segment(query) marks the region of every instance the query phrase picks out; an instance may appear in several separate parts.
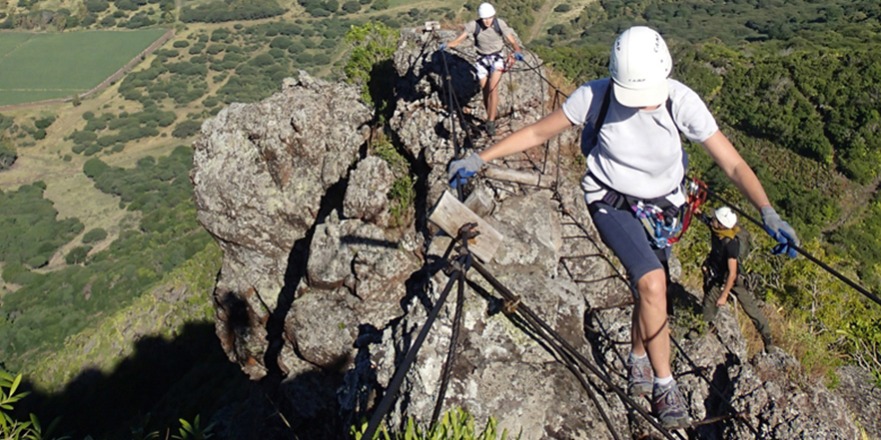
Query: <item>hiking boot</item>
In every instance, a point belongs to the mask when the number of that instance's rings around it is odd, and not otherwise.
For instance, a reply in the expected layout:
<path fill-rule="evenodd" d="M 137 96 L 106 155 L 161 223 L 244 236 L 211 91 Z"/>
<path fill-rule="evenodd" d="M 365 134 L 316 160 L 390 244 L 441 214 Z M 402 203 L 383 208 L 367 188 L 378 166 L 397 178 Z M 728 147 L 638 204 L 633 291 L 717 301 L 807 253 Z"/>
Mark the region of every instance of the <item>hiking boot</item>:
<path fill-rule="evenodd" d="M 763 351 L 767 353 L 774 345 L 772 340 L 770 336 L 768 336 L 762 335 L 762 339 L 763 345 L 764 350 Z"/>
<path fill-rule="evenodd" d="M 653 387 L 653 371 L 648 355 L 641 358 L 636 358 L 631 355 L 630 360 L 630 366 L 628 374 L 628 393 L 632 398 L 637 398 L 649 395 L 652 391 Z"/>
<path fill-rule="evenodd" d="M 495 122 L 493 121 L 487 121 L 485 125 L 486 130 L 489 136 L 494 136 L 495 134 Z"/>
<path fill-rule="evenodd" d="M 685 404 L 685 400 L 675 381 L 665 385 L 655 384 L 653 388 L 652 403 L 652 409 L 653 413 L 659 420 L 662 426 L 669 429 L 681 429 L 689 426 L 691 422 Z"/>

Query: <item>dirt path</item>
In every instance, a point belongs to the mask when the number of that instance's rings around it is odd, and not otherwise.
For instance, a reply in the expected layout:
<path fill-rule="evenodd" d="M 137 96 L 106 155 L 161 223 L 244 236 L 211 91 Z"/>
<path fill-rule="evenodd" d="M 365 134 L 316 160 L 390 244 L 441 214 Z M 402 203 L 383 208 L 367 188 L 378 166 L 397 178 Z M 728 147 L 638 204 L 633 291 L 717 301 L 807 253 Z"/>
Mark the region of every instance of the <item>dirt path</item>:
<path fill-rule="evenodd" d="M 826 225 L 822 229 L 822 233 L 829 233 L 847 224 L 854 218 L 860 218 L 870 206 L 872 200 L 879 189 L 879 185 L 881 185 L 881 176 L 877 176 L 871 183 L 861 186 L 854 185 L 854 189 L 845 192 L 843 197 L 839 202 L 842 212 L 838 219 Z"/>
<path fill-rule="evenodd" d="M 535 13 L 536 19 L 528 32 L 528 39 L 524 43 L 530 42 L 535 39 L 544 27 L 548 17 L 554 7 L 556 7 L 557 2 L 544 2 L 540 10 Z"/>

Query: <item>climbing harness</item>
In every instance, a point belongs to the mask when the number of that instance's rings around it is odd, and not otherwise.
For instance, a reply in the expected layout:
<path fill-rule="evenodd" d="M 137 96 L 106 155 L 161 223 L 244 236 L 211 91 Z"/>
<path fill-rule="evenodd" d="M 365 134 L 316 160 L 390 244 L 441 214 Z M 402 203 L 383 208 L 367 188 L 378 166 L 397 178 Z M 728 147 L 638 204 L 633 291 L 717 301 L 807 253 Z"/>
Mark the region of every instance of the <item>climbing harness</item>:
<path fill-rule="evenodd" d="M 609 187 L 597 178 L 593 179 L 607 191 L 601 201 L 617 209 L 629 208 L 643 226 L 652 246 L 657 249 L 664 249 L 679 241 L 689 227 L 697 209 L 705 202 L 707 196 L 705 184 L 697 178 L 686 179 L 671 195 L 683 190 L 686 194 L 686 202 L 681 206 L 676 206 L 667 200 L 667 196 L 646 200 L 620 193 Z"/>

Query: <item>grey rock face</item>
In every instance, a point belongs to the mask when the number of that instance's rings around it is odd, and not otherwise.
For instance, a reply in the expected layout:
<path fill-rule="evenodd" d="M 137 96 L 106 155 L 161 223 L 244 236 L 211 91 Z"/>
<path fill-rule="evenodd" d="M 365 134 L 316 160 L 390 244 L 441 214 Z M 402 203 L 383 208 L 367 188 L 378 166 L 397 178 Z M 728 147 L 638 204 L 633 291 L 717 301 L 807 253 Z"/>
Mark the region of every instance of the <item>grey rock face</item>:
<path fill-rule="evenodd" d="M 394 181 L 394 176 L 386 161 L 376 157 L 368 157 L 358 163 L 357 168 L 351 173 L 343 205 L 343 215 L 348 218 L 355 218 L 374 223 L 380 226 L 389 226 L 388 198 L 387 194 L 391 188 Z"/>
<path fill-rule="evenodd" d="M 447 187 L 446 166 L 453 157 L 487 145 L 489 141 L 478 129 L 482 108 L 472 75 L 468 48 L 446 55 L 435 52 L 439 35 L 405 30 L 394 60 L 398 75 L 398 101 L 390 124 L 399 152 L 410 159 L 417 187 L 414 224 L 390 226 L 387 194 L 395 177 L 381 158 L 360 156 L 367 138 L 363 125 L 372 118 L 353 87 L 320 81 L 307 76 L 286 80 L 283 91 L 257 104 L 230 106 L 204 125 L 196 150 L 193 174 L 199 220 L 223 247 L 224 261 L 215 291 L 218 336 L 229 358 L 268 388 L 291 431 L 301 438 L 342 438 L 347 427 L 376 407 L 446 288 L 451 291 L 409 369 L 385 423 L 395 429 L 410 416 L 427 425 L 434 409 L 455 324 L 457 289 L 445 271 L 451 239 L 427 225 L 428 211 Z M 592 227 L 578 184 L 580 173 L 571 157 L 542 163 L 543 150 L 500 161 L 494 165 L 561 178 L 549 190 L 478 177 L 475 184 L 494 198 L 485 219 L 505 236 L 500 250 L 485 267 L 545 323 L 615 386 L 625 387 L 633 297 L 618 264 Z M 494 416 L 502 428 L 525 439 L 606 439 L 659 435 L 602 380 L 584 368 L 569 370 L 564 361 L 572 362 L 542 336 L 547 332 L 524 321 L 522 314 L 505 315 L 500 291 L 471 268 L 461 307 L 462 319 L 443 410 L 463 406 L 482 423 Z M 673 365 L 695 420 L 714 419 L 689 433 L 700 438 L 855 438 L 858 432 L 843 400 L 820 385 L 803 382 L 796 361 L 781 351 L 749 358 L 737 322 L 727 310 L 720 312 L 716 334 L 700 335 L 688 328 L 673 328 L 680 347 Z M 500 125 L 514 130 L 540 118 L 545 99 L 537 69 L 504 73 Z M 467 114 L 450 105 L 445 72 L 450 70 L 454 95 Z M 562 145 L 577 141 L 577 130 L 559 137 Z M 555 143 L 548 154 L 552 158 L 564 149 Z M 689 302 L 699 304 L 695 295 L 684 291 Z M 741 413 L 744 422 L 729 417 Z"/>
<path fill-rule="evenodd" d="M 218 310 L 218 333 L 224 348 L 233 360 L 245 366 L 247 373 L 254 379 L 262 377 L 266 371 L 260 360 L 265 353 L 266 331 L 259 323 L 266 323 L 276 307 L 295 242 L 305 237 L 308 229 L 312 227 L 331 186 L 345 177 L 367 138 L 365 126 L 372 116 L 368 107 L 359 101 L 357 89 L 347 85 L 326 83 L 301 74 L 300 79 L 287 82 L 284 90 L 261 102 L 253 104 L 233 104 L 202 125 L 202 137 L 195 143 L 194 168 L 190 177 L 194 183 L 199 222 L 216 238 L 224 252 L 224 262 L 215 293 Z"/>

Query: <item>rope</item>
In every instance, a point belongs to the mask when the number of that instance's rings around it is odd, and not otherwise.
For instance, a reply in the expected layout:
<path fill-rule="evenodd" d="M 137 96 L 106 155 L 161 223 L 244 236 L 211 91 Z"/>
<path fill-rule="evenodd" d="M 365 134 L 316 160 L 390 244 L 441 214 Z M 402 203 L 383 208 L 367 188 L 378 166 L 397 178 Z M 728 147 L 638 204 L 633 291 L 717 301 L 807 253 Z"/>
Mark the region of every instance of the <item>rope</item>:
<path fill-rule="evenodd" d="M 441 377 L 442 377 L 435 406 L 430 423 L 430 427 L 435 427 L 440 415 L 451 375 L 452 367 L 455 363 L 457 351 L 456 351 L 462 320 L 462 313 L 464 301 L 464 278 L 460 277 L 458 281 L 457 298 L 453 321 L 453 328 L 449 348 L 442 372 Z"/>

